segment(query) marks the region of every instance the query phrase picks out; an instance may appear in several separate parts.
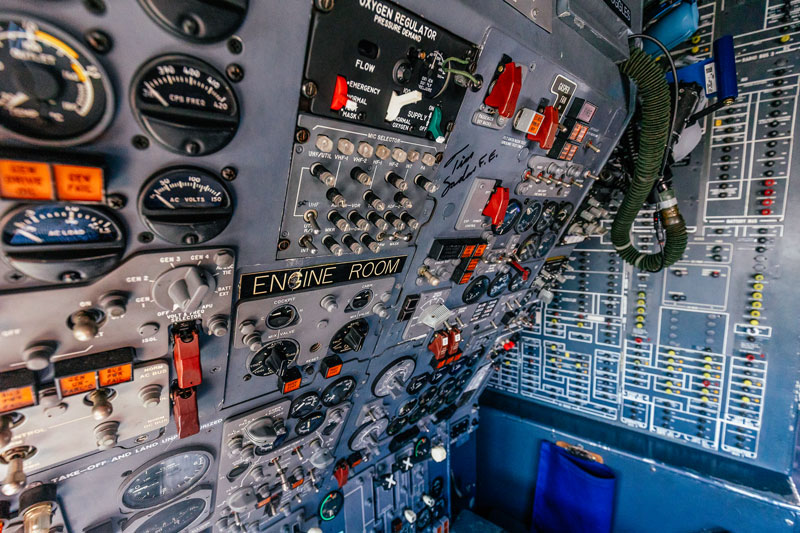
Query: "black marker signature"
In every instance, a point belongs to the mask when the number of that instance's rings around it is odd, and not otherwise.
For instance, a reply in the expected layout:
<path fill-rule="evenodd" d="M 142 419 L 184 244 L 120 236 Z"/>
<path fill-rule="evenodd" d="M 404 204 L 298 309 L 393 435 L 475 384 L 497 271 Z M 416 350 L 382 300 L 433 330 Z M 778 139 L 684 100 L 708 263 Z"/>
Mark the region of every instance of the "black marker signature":
<path fill-rule="evenodd" d="M 460 184 L 468 180 L 479 169 L 483 167 L 497 158 L 496 150 L 481 154 L 474 163 L 475 152 L 469 150 L 469 143 L 459 150 L 448 159 L 442 168 L 447 168 L 452 166 L 449 176 L 443 180 L 445 186 L 441 195 L 442 197 L 446 196 L 448 192 Z"/>

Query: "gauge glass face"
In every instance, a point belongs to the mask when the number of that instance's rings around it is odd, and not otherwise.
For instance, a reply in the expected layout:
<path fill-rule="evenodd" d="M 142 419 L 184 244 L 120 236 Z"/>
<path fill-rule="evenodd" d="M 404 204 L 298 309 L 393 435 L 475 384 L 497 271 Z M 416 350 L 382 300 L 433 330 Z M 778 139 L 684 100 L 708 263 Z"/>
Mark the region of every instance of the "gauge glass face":
<path fill-rule="evenodd" d="M 322 404 L 328 407 L 337 405 L 345 401 L 351 396 L 355 389 L 356 385 L 356 379 L 350 376 L 345 376 L 330 385 L 323 391 L 322 398 Z"/>
<path fill-rule="evenodd" d="M 439 369 L 432 372 L 430 379 L 430 383 L 432 384 L 436 384 L 442 380 L 446 375 L 447 371 L 443 369 Z"/>
<path fill-rule="evenodd" d="M 442 477 L 436 477 L 431 483 L 431 489 L 430 487 L 431 495 L 435 498 L 439 498 L 442 494 L 444 487 L 444 481 Z"/>
<path fill-rule="evenodd" d="M 438 391 L 438 387 L 434 385 L 429 388 L 422 393 L 419 398 L 419 405 L 425 405 L 431 401 L 437 395 Z"/>
<path fill-rule="evenodd" d="M 416 366 L 416 362 L 411 356 L 406 356 L 390 364 L 379 373 L 373 385 L 373 392 L 376 397 L 384 397 L 392 393 L 393 391 L 398 389 L 402 390 L 404 383 L 408 382 L 412 375 Z"/>
<path fill-rule="evenodd" d="M 299 421 L 295 429 L 298 436 L 304 436 L 309 434 L 316 430 L 321 426 L 325 419 L 324 413 L 318 412 L 309 415 Z"/>
<path fill-rule="evenodd" d="M 553 231 L 558 231 L 561 227 L 568 219 L 572 213 L 574 208 L 573 204 L 569 202 L 563 202 L 559 207 L 553 218 L 552 227 Z"/>
<path fill-rule="evenodd" d="M 417 399 L 412 398 L 407 401 L 401 405 L 398 409 L 398 416 L 406 416 L 416 407 L 418 403 Z"/>
<path fill-rule="evenodd" d="M 471 304 L 476 302 L 485 294 L 490 282 L 489 278 L 485 276 L 479 276 L 471 281 L 465 290 L 462 296 L 462 301 L 466 304 Z"/>
<path fill-rule="evenodd" d="M 550 233 L 543 237 L 536 251 L 535 256 L 538 258 L 544 257 L 548 253 L 555 243 L 556 239 L 556 234 Z"/>
<path fill-rule="evenodd" d="M 392 436 L 398 433 L 402 429 L 406 422 L 406 417 L 398 417 L 391 421 L 387 427 L 386 432 L 387 436 Z"/>
<path fill-rule="evenodd" d="M 295 341 L 288 339 L 273 341 L 266 344 L 257 352 L 252 357 L 248 365 L 249 372 L 254 375 L 261 377 L 270 375 L 275 373 L 275 368 L 273 368 L 268 360 L 273 354 L 278 354 L 282 360 L 284 360 L 286 365 L 292 364 L 296 359 L 299 352 L 299 346 Z"/>
<path fill-rule="evenodd" d="M 551 201 L 547 201 L 544 205 L 538 220 L 534 226 L 535 231 L 542 232 L 550 226 L 557 210 L 558 210 L 558 203 Z"/>
<path fill-rule="evenodd" d="M 162 459 L 137 474 L 125 484 L 122 494 L 122 504 L 131 509 L 142 509 L 160 505 L 186 492 L 199 482 L 208 470 L 211 463 L 211 454 L 201 451 L 190 451 Z"/>
<path fill-rule="evenodd" d="M 289 410 L 289 416 L 295 418 L 302 418 L 308 415 L 318 407 L 320 403 L 320 398 L 318 394 L 312 391 L 303 394 L 294 399 L 291 404 Z"/>
<path fill-rule="evenodd" d="M 488 296 L 493 298 L 500 295 L 506 288 L 511 278 L 511 274 L 508 272 L 504 272 L 496 275 L 487 288 L 487 292 Z"/>
<path fill-rule="evenodd" d="M 210 65 L 193 57 L 181 55 L 170 55 L 154 58 L 141 67 L 133 79 L 131 101 L 134 113 L 141 126 L 166 148 L 175 152 L 191 156 L 205 155 L 217 151 L 228 143 L 237 132 L 239 121 L 239 108 L 234 91 L 223 75 Z"/>
<path fill-rule="evenodd" d="M 203 499 L 197 498 L 191 498 L 186 500 L 178 502 L 160 511 L 144 522 L 136 529 L 136 533 L 177 533 L 184 530 L 202 515 L 206 507 L 206 503 Z"/>
<path fill-rule="evenodd" d="M 497 225 L 493 227 L 494 234 L 501 235 L 509 232 L 517 222 L 522 212 L 522 206 L 518 200 L 510 200 L 507 207 L 503 220 Z"/>
<path fill-rule="evenodd" d="M 330 493 L 322 500 L 319 510 L 319 516 L 324 521 L 329 521 L 334 519 L 339 513 L 343 507 L 344 503 L 344 498 L 342 492 L 337 490 Z"/>
<path fill-rule="evenodd" d="M 428 372 L 423 374 L 412 378 L 407 387 L 406 392 L 411 395 L 417 394 L 428 382 L 429 376 Z"/>
<path fill-rule="evenodd" d="M 287 304 L 273 309 L 266 318 L 265 321 L 268 327 L 272 329 L 280 329 L 297 323 L 299 318 L 299 314 L 294 306 Z"/>
<path fill-rule="evenodd" d="M 525 233 L 530 230 L 537 221 L 542 211 L 542 205 L 538 202 L 533 202 L 525 207 L 515 226 L 515 231 L 520 234 Z"/>
<path fill-rule="evenodd" d="M 526 281 L 522 273 L 517 273 L 513 275 L 509 282 L 509 291 L 514 292 L 519 290 L 525 285 Z"/>
<path fill-rule="evenodd" d="M 0 126 L 26 141 L 38 144 L 61 146 L 85 142 L 99 133 L 110 120 L 113 108 L 113 96 L 107 76 L 101 66 L 80 43 L 65 33 L 46 23 L 30 18 L 0 13 L 0 118 Z"/>
<path fill-rule="evenodd" d="M 419 438 L 415 444 L 413 451 L 413 458 L 420 459 L 426 457 L 430 451 L 430 440 L 424 436 Z"/>
<path fill-rule="evenodd" d="M 53 204 L 43 204 L 27 208 L 19 209 L 10 216 L 3 227 L 3 244 L 9 247 L 25 247 L 73 245 L 87 245 L 119 242 L 122 237 L 121 229 L 111 218 L 97 209 L 85 206 Z"/>
<path fill-rule="evenodd" d="M 535 258 L 538 249 L 541 242 L 541 235 L 536 232 L 525 239 L 519 246 L 517 250 L 517 255 L 521 262 L 529 261 Z"/>
<path fill-rule="evenodd" d="M 138 0 L 150 17 L 159 24 L 169 31 L 188 41 L 206 43 L 218 41 L 230 35 L 240 26 L 246 15 L 249 0 L 224 1 L 211 3 L 204 0 L 182 0 L 177 7 L 175 0 Z"/>
<path fill-rule="evenodd" d="M 372 298 L 372 291 L 369 289 L 365 289 L 357 294 L 351 301 L 349 305 L 350 309 L 355 310 L 360 310 L 368 305 Z"/>
<path fill-rule="evenodd" d="M 142 208 L 155 213 L 169 214 L 177 210 L 197 210 L 229 208 L 231 202 L 227 191 L 221 182 L 209 172 L 199 169 L 188 167 L 182 167 L 158 173 L 144 186 Z"/>

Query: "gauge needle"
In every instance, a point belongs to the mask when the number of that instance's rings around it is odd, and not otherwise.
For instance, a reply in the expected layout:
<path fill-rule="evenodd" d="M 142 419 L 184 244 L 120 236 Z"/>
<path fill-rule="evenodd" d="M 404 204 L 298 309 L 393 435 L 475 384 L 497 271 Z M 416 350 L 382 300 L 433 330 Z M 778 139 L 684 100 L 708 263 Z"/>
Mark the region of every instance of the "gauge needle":
<path fill-rule="evenodd" d="M 36 243 L 42 243 L 43 241 L 41 238 L 29 232 L 28 231 L 18 227 L 16 230 L 16 233 L 23 236 Z"/>
<path fill-rule="evenodd" d="M 13 109 L 29 100 L 29 96 L 26 94 L 21 92 L 17 92 L 16 95 L 6 102 L 5 107 L 10 110 Z"/>
<path fill-rule="evenodd" d="M 176 207 L 169 202 L 159 194 L 155 194 L 155 197 L 170 209 L 176 209 Z"/>
<path fill-rule="evenodd" d="M 158 92 L 150 85 L 145 83 L 145 87 L 149 90 L 151 95 L 157 99 L 163 106 L 168 107 L 170 107 L 168 103 L 159 92 Z"/>

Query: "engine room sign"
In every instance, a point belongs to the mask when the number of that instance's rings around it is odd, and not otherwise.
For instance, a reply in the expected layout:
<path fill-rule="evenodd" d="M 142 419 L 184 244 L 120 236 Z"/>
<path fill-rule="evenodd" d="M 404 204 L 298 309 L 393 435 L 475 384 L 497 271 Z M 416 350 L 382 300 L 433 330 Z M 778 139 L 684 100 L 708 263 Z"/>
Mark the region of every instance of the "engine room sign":
<path fill-rule="evenodd" d="M 321 265 L 273 271 L 241 274 L 239 288 L 239 298 L 244 299 L 282 294 L 300 290 L 311 289 L 342 283 L 352 282 L 395 275 L 402 271 L 407 258 L 402 256 L 388 258 L 376 259 Z"/>

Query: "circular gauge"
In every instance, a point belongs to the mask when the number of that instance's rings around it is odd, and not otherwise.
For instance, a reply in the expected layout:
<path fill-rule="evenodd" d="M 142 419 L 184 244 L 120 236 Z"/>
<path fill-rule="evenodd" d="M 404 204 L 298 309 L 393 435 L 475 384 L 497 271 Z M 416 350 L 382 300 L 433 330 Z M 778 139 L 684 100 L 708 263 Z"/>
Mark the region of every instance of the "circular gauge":
<path fill-rule="evenodd" d="M 522 242 L 517 249 L 517 256 L 521 262 L 525 262 L 534 259 L 541 241 L 541 234 L 537 233 L 533 233 L 524 240 Z"/>
<path fill-rule="evenodd" d="M 323 391 L 321 401 L 324 406 L 329 407 L 337 405 L 345 401 L 351 396 L 355 389 L 357 384 L 356 379 L 350 376 L 346 376 L 339 379 L 330 385 Z"/>
<path fill-rule="evenodd" d="M 0 130 L 5 130 L 15 137 L 34 144 L 54 146 L 65 146 L 83 143 L 97 136 L 110 123 L 114 108 L 112 87 L 102 67 L 81 43 L 59 29 L 44 22 L 24 16 L 0 13 L 0 126 Z"/>
<path fill-rule="evenodd" d="M 2 250 L 4 258 L 10 266 L 33 278 L 45 281 L 82 281 L 96 277 L 112 269 L 120 259 L 125 247 L 125 240 L 122 228 L 111 216 L 99 208 L 86 206 L 55 204 L 40 204 L 19 207 L 8 213 L 2 220 Z"/>
<path fill-rule="evenodd" d="M 416 424 L 425 414 L 425 409 L 421 406 L 411 412 L 407 417 L 409 424 Z"/>
<path fill-rule="evenodd" d="M 430 401 L 426 407 L 426 411 L 429 413 L 435 413 L 442 405 L 444 400 L 442 396 L 438 396 Z"/>
<path fill-rule="evenodd" d="M 399 407 L 397 412 L 398 416 L 405 416 L 409 414 L 418 404 L 418 399 L 412 398 L 405 402 Z"/>
<path fill-rule="evenodd" d="M 372 291 L 369 289 L 365 289 L 356 294 L 350 302 L 348 306 L 349 310 L 360 310 L 367 306 L 371 300 L 373 295 Z"/>
<path fill-rule="evenodd" d="M 296 425 L 295 430 L 298 436 L 304 436 L 309 434 L 316 430 L 321 426 L 325 419 L 325 415 L 320 412 L 315 412 L 301 419 Z"/>
<path fill-rule="evenodd" d="M 453 389 L 455 389 L 457 381 L 455 377 L 451 377 L 441 384 L 439 391 L 439 396 L 443 398 L 449 395 Z"/>
<path fill-rule="evenodd" d="M 474 373 L 472 369 L 468 369 L 457 377 L 457 388 L 463 388 L 472 376 Z"/>
<path fill-rule="evenodd" d="M 184 155 L 197 156 L 213 153 L 228 144 L 237 131 L 239 123 L 239 108 L 234 91 L 222 75 L 210 65 L 193 57 L 178 55 L 167 55 L 154 58 L 143 65 L 134 77 L 131 90 L 131 106 L 140 125 L 160 143 L 170 150 Z"/>
<path fill-rule="evenodd" d="M 520 202 L 514 199 L 509 201 L 503 220 L 498 224 L 493 226 L 492 230 L 497 235 L 502 235 L 510 231 L 517 222 L 522 212 L 522 206 Z"/>
<path fill-rule="evenodd" d="M 499 296 L 505 290 L 508 285 L 511 278 L 511 274 L 507 271 L 506 272 L 498 273 L 494 278 L 489 285 L 487 289 L 487 293 L 489 297 L 493 298 Z"/>
<path fill-rule="evenodd" d="M 403 428 L 406 423 L 406 417 L 397 417 L 389 423 L 386 429 L 386 433 L 388 436 L 392 436 L 398 433 Z"/>
<path fill-rule="evenodd" d="M 429 509 L 426 505 L 417 514 L 417 518 L 415 523 L 416 527 L 416 531 L 420 532 L 426 529 L 430 525 L 431 521 L 431 514 Z"/>
<path fill-rule="evenodd" d="M 449 371 L 451 375 L 454 375 L 458 373 L 464 368 L 465 364 L 465 358 L 464 360 L 463 358 L 458 361 L 455 362 L 450 365 L 449 366 Z"/>
<path fill-rule="evenodd" d="M 440 476 L 434 479 L 431 483 L 430 489 L 430 493 L 433 498 L 438 498 L 442 495 L 444 488 L 444 479 Z"/>
<path fill-rule="evenodd" d="M 565 223 L 566 223 L 573 211 L 574 207 L 572 203 L 568 202 L 562 202 L 559 206 L 553 218 L 551 225 L 551 229 L 557 232 L 561 227 Z"/>
<path fill-rule="evenodd" d="M 353 451 L 357 451 L 377 446 L 380 435 L 388 428 L 388 418 L 379 418 L 373 422 L 369 422 L 364 424 L 357 429 L 351 437 L 349 441 L 349 446 Z"/>
<path fill-rule="evenodd" d="M 547 201 L 544 205 L 538 220 L 534 225 L 534 231 L 541 232 L 548 228 L 552 222 L 553 218 L 559 207 L 557 203 L 552 201 Z"/>
<path fill-rule="evenodd" d="M 555 243 L 556 239 L 556 233 L 549 233 L 543 236 L 538 248 L 537 249 L 535 254 L 536 258 L 544 257 L 548 253 Z"/>
<path fill-rule="evenodd" d="M 423 436 L 416 441 L 412 454 L 412 457 L 418 461 L 423 459 L 427 457 L 430 452 L 430 441 L 427 437 Z"/>
<path fill-rule="evenodd" d="M 384 397 L 389 395 L 396 397 L 402 392 L 414 371 L 416 366 L 416 362 L 411 356 L 406 356 L 396 360 L 380 371 L 373 384 L 372 390 L 375 397 Z"/>
<path fill-rule="evenodd" d="M 489 285 L 489 278 L 485 276 L 479 276 L 471 281 L 462 295 L 462 301 L 466 304 L 471 304 L 477 302 L 480 298 L 484 296 Z"/>
<path fill-rule="evenodd" d="M 438 387 L 434 385 L 430 387 L 424 392 L 420 395 L 419 400 L 419 405 L 423 406 L 429 403 L 432 399 L 436 397 L 438 393 Z"/>
<path fill-rule="evenodd" d="M 461 389 L 454 387 L 448 394 L 447 396 L 443 398 L 445 404 L 449 405 L 455 402 L 459 397 L 461 393 Z"/>
<path fill-rule="evenodd" d="M 406 389 L 406 392 L 411 395 L 417 394 L 427 383 L 429 378 L 429 374 L 427 372 L 423 374 L 415 377 L 410 380 L 408 385 Z"/>
<path fill-rule="evenodd" d="M 219 235 L 229 223 L 233 213 L 233 207 L 230 194 L 220 180 L 210 172 L 192 167 L 176 167 L 158 172 L 146 182 L 139 196 L 139 212 L 148 228 L 166 241 L 177 244 L 195 244 L 205 242 Z"/>
<path fill-rule="evenodd" d="M 300 395 L 292 401 L 289 410 L 289 416 L 293 418 L 302 418 L 308 415 L 318 407 L 320 403 L 320 397 L 316 392 L 312 391 Z"/>
<path fill-rule="evenodd" d="M 432 372 L 429 380 L 431 384 L 436 384 L 442 380 L 446 375 L 447 371 L 443 369 L 437 369 Z"/>
<path fill-rule="evenodd" d="M 299 314 L 294 306 L 287 304 L 273 309 L 266 318 L 265 322 L 268 327 L 272 329 L 279 329 L 293 325 L 299 320 Z"/>
<path fill-rule="evenodd" d="M 542 205 L 538 202 L 533 202 L 525 207 L 515 226 L 515 231 L 520 234 L 525 233 L 530 230 L 537 221 L 542 211 Z"/>
<path fill-rule="evenodd" d="M 521 289 L 525 284 L 527 282 L 526 277 L 523 273 L 519 272 L 513 275 L 509 281 L 509 291 L 515 292 Z M 530 270 L 527 275 L 530 276 Z"/>
<path fill-rule="evenodd" d="M 223 0 L 212 2 L 205 0 L 182 0 L 178 2 L 171 0 L 138 0 L 150 17 L 160 25 L 172 33 L 191 42 L 206 43 L 219 41 L 232 34 L 241 24 L 245 18 L 249 0 Z"/>
<path fill-rule="evenodd" d="M 334 519 L 342 509 L 344 504 L 344 497 L 341 491 L 336 490 L 329 493 L 322 501 L 319 508 L 319 516 L 324 521 L 329 521 Z"/>
<path fill-rule="evenodd" d="M 352 351 L 359 351 L 363 346 L 364 341 L 369 330 L 369 326 L 366 320 L 362 319 L 358 319 L 350 322 L 342 327 L 335 333 L 330 342 L 330 349 L 335 353 L 340 354 Z"/>
<path fill-rule="evenodd" d="M 196 520 L 202 516 L 206 508 L 206 501 L 200 498 L 190 498 L 174 504 L 158 512 L 144 522 L 136 528 L 135 533 L 176 533 L 188 529 Z"/>
<path fill-rule="evenodd" d="M 290 339 L 285 339 L 268 342 L 262 348 L 251 356 L 248 362 L 248 369 L 250 374 L 262 377 L 272 375 L 282 366 L 287 366 L 295 361 L 299 352 L 299 347 L 297 343 Z"/>
<path fill-rule="evenodd" d="M 203 450 L 187 450 L 173 455 L 159 457 L 147 463 L 132 473 L 121 487 L 121 501 L 124 506 L 130 509 L 144 509 L 160 505 L 188 491 L 200 481 L 208 470 L 213 460 L 212 454 Z"/>

